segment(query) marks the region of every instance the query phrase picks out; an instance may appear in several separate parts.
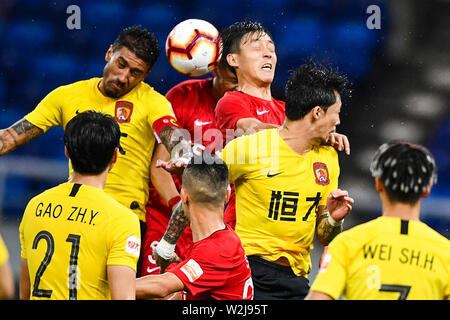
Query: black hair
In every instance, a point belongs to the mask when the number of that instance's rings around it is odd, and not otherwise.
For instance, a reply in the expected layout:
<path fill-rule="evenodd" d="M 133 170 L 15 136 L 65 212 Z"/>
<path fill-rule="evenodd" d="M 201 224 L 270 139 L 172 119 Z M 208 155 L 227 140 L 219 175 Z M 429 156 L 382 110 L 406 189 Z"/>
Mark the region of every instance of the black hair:
<path fill-rule="evenodd" d="M 113 52 L 119 49 L 122 47 L 126 47 L 138 57 L 149 65 L 150 71 L 156 62 L 159 55 L 160 55 L 161 49 L 159 42 L 155 34 L 139 26 L 132 26 L 124 29 L 119 35 L 113 44 Z"/>
<path fill-rule="evenodd" d="M 423 146 L 407 142 L 397 141 L 393 141 L 380 146 L 376 153 L 370 166 L 370 170 L 373 177 L 378 177 L 382 182 L 386 190 L 386 194 L 391 202 L 401 202 L 411 204 L 416 203 L 421 197 L 423 193 L 427 191 L 431 184 L 437 183 L 437 168 L 432 154 Z"/>
<path fill-rule="evenodd" d="M 114 118 L 109 115 L 94 111 L 86 111 L 78 114 L 67 123 L 64 134 L 64 140 L 74 171 L 83 174 L 87 174 L 96 175 L 102 173 L 106 168 L 113 156 L 115 148 L 119 146 L 120 134 L 120 129 L 118 124 Z"/>
<path fill-rule="evenodd" d="M 204 153 L 205 154 L 193 156 L 183 173 L 182 182 L 183 180 L 183 187 L 188 191 L 195 202 L 214 205 L 223 205 L 226 197 L 228 182 L 228 167 L 221 159 L 215 156 Z"/>
<path fill-rule="evenodd" d="M 286 98 L 285 111 L 286 117 L 290 120 L 297 120 L 302 118 L 316 106 L 320 106 L 326 112 L 329 107 L 335 103 L 337 98 L 335 92 L 339 93 L 339 95 L 350 95 L 349 82 L 346 77 L 330 67 L 318 63 L 310 60 L 295 70 L 287 81 L 285 89 L 285 100 Z"/>
<path fill-rule="evenodd" d="M 221 66 L 229 69 L 236 75 L 235 69 L 229 65 L 226 58 L 228 54 L 233 53 L 239 53 L 241 40 L 242 40 L 244 36 L 250 33 L 256 33 L 260 38 L 266 33 L 272 40 L 272 36 L 268 29 L 259 22 L 249 21 L 243 21 L 241 22 L 237 22 L 226 28 L 222 30 L 220 34 L 222 42 L 221 58 L 220 63 Z"/>

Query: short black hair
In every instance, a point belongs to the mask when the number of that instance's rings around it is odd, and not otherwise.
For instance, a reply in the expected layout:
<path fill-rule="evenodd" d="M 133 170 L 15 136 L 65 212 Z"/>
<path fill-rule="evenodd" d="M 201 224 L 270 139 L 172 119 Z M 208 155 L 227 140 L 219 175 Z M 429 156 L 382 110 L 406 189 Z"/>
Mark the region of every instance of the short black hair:
<path fill-rule="evenodd" d="M 372 162 L 370 168 L 372 176 L 380 179 L 385 187 L 387 196 L 391 202 L 399 202 L 413 204 L 417 202 L 421 197 L 423 193 L 427 191 L 430 185 L 437 183 L 437 169 L 433 155 L 424 146 L 402 141 L 392 141 L 381 145 L 375 154 Z"/>
<path fill-rule="evenodd" d="M 151 70 L 156 62 L 161 52 L 161 48 L 158 40 L 155 34 L 145 29 L 140 26 L 132 26 L 124 29 L 119 35 L 113 44 L 113 52 L 119 49 L 122 47 L 126 47 L 138 57 L 149 65 L 149 69 Z"/>
<path fill-rule="evenodd" d="M 266 34 L 272 39 L 272 36 L 268 29 L 259 22 L 251 21 L 243 21 L 241 22 L 237 22 L 226 28 L 222 30 L 220 34 L 222 42 L 221 58 L 220 63 L 221 66 L 229 69 L 236 75 L 235 69 L 229 65 L 226 58 L 228 54 L 233 53 L 239 53 L 240 47 L 240 43 L 244 36 L 250 33 L 256 33 L 260 37 Z"/>
<path fill-rule="evenodd" d="M 311 60 L 309 60 L 294 71 L 287 81 L 285 89 L 285 100 L 286 98 L 285 111 L 286 117 L 290 120 L 297 120 L 302 118 L 316 106 L 322 107 L 325 111 L 336 102 L 336 92 L 342 95 L 350 95 L 349 82 L 345 75 L 341 74 L 332 68 Z"/>
<path fill-rule="evenodd" d="M 83 174 L 97 175 L 103 172 L 111 160 L 114 154 L 115 148 L 119 146 L 120 134 L 120 129 L 118 124 L 112 116 L 94 111 L 86 111 L 78 114 L 67 123 L 64 134 L 64 140 L 74 171 Z"/>
<path fill-rule="evenodd" d="M 215 156 L 204 153 L 205 154 L 193 156 L 183 173 L 182 182 L 183 187 L 188 191 L 195 202 L 200 203 L 214 205 L 223 205 L 226 197 L 228 184 L 228 167 L 221 159 Z"/>

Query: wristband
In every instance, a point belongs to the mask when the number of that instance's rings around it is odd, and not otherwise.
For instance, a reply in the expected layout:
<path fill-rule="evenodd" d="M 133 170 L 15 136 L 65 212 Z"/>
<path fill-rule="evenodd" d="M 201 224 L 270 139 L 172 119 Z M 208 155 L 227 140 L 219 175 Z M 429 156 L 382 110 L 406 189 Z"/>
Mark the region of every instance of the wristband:
<path fill-rule="evenodd" d="M 156 252 L 162 259 L 167 260 L 171 259 L 174 253 L 176 244 L 171 244 L 162 238 L 159 242 L 155 249 Z"/>
<path fill-rule="evenodd" d="M 178 194 L 178 196 L 176 196 L 172 198 L 168 201 L 168 206 L 171 208 L 181 200 L 181 198 Z"/>
<path fill-rule="evenodd" d="M 334 220 L 331 215 L 328 215 L 328 223 L 332 226 L 334 227 L 339 226 L 343 223 L 344 219 L 343 219 L 339 221 Z"/>

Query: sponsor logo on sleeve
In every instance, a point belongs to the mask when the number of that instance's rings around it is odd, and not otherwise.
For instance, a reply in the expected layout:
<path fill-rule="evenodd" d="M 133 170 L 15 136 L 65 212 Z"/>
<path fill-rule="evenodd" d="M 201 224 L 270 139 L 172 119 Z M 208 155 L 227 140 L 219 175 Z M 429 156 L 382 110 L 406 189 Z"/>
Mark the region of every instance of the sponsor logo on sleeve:
<path fill-rule="evenodd" d="M 140 253 L 140 239 L 137 237 L 132 235 L 127 238 L 125 250 L 128 253 L 137 257 L 139 257 Z"/>
<path fill-rule="evenodd" d="M 199 278 L 203 273 L 203 271 L 199 264 L 194 260 L 190 259 L 184 266 L 179 269 L 186 275 L 190 282 L 193 282 Z"/>

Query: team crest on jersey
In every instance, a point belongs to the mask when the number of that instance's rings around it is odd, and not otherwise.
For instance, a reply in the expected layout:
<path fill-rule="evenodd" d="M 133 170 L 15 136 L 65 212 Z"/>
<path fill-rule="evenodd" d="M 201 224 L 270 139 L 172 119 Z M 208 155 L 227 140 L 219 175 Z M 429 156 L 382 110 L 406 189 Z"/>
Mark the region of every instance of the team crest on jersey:
<path fill-rule="evenodd" d="M 115 107 L 115 118 L 118 123 L 129 123 L 131 119 L 131 117 L 133 110 L 133 105 L 131 102 L 125 101 L 117 101 Z"/>
<path fill-rule="evenodd" d="M 315 162 L 313 165 L 313 169 L 315 177 L 316 184 L 318 184 L 324 186 L 329 184 L 330 183 L 328 170 L 326 164 L 321 162 Z"/>

